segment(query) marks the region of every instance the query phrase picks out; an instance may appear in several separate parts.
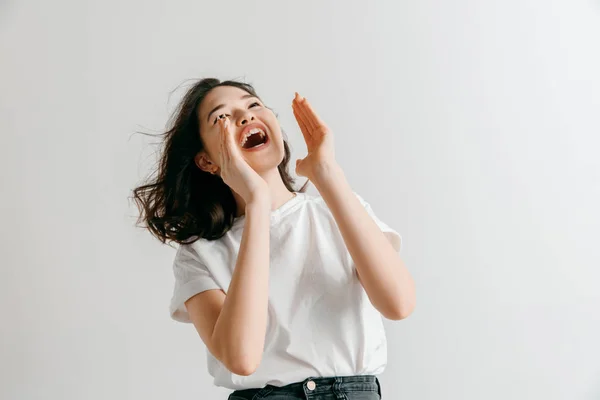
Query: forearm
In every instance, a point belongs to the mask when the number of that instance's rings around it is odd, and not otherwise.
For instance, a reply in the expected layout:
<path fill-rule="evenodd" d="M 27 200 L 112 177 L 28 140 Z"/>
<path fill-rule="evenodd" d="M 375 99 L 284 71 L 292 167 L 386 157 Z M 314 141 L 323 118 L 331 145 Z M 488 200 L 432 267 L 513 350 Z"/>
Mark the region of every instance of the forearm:
<path fill-rule="evenodd" d="M 347 248 L 354 262 L 361 282 L 372 304 L 384 317 L 395 320 L 404 318 L 412 312 L 415 304 L 415 288 L 413 280 L 399 255 L 357 198 L 346 180 L 342 170 L 336 165 L 331 165 L 320 168 L 313 178 L 313 182 L 333 214 Z"/>
<path fill-rule="evenodd" d="M 269 251 L 270 204 L 255 203 L 246 207 L 246 218 L 238 256 L 236 264 L 223 307 L 214 328 L 213 337 L 221 353 L 223 360 L 227 360 L 227 365 L 234 365 L 236 369 L 253 371 L 260 362 L 263 352 L 267 321 L 268 296 Z"/>

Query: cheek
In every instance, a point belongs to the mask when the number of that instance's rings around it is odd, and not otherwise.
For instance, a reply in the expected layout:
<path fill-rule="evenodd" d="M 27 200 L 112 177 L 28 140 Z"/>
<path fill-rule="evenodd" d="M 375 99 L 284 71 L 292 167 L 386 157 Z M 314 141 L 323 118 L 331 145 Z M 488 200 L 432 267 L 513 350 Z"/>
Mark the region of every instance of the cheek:
<path fill-rule="evenodd" d="M 275 116 L 271 113 L 267 114 L 262 120 L 267 124 L 271 131 L 275 136 L 280 137 L 282 136 L 281 129 L 279 122 Z"/>
<path fill-rule="evenodd" d="M 220 147 L 219 137 L 217 135 L 209 134 L 208 133 L 207 137 L 202 136 L 201 138 L 204 149 L 210 159 L 214 163 L 218 163 L 219 159 Z"/>

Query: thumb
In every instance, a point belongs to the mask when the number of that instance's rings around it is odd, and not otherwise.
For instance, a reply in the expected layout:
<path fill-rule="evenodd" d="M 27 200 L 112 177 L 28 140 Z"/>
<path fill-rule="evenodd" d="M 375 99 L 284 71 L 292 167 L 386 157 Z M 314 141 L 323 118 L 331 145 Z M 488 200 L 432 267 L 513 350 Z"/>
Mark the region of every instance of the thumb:
<path fill-rule="evenodd" d="M 305 176 L 303 169 L 303 163 L 304 159 L 297 159 L 296 162 L 296 166 L 295 171 L 298 176 Z"/>

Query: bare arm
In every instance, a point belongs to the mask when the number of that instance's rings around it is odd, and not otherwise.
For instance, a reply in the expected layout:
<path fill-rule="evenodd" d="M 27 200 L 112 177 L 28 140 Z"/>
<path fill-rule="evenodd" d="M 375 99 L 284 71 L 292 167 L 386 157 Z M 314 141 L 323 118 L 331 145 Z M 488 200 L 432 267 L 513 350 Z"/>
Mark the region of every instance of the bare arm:
<path fill-rule="evenodd" d="M 404 318 L 410 314 L 415 306 L 415 284 L 403 262 L 393 247 L 354 194 L 347 182 L 341 169 L 335 160 L 333 137 L 328 127 L 318 116 L 308 101 L 297 93 L 291 105 L 307 145 L 308 155 L 303 159 L 297 161 L 296 172 L 300 175 L 308 177 L 315 185 L 333 214 L 350 254 L 355 263 L 359 278 L 374 307 L 386 318 L 396 320 Z"/>
<path fill-rule="evenodd" d="M 197 330 L 210 352 L 232 372 L 239 375 L 251 375 L 261 362 L 267 323 L 268 290 L 270 203 L 263 201 L 246 205 L 246 218 L 238 257 L 228 291 L 226 296 L 221 290 L 210 290 L 195 296 L 186 302 L 186 307 Z"/>
<path fill-rule="evenodd" d="M 244 200 L 246 219 L 236 263 L 227 294 L 223 300 L 223 293 L 215 293 L 199 296 L 199 300 L 188 302 L 192 310 L 191 318 L 208 349 L 218 359 L 233 373 L 241 375 L 250 375 L 257 369 L 262 357 L 267 321 L 268 298 L 269 250 L 269 239 L 271 203 L 268 184 L 249 166 L 240 153 L 239 145 L 235 139 L 237 126 L 226 118 L 218 120 L 221 136 L 218 166 L 219 175 L 228 186 Z M 207 168 L 212 174 L 217 172 L 212 168 Z M 199 153 L 201 159 L 206 157 L 204 153 Z M 206 168 L 206 164 L 200 163 L 200 167 Z"/>
<path fill-rule="evenodd" d="M 350 254 L 355 263 L 359 278 L 372 304 L 386 318 L 396 320 L 405 318 L 412 312 L 415 306 L 415 284 L 410 274 L 398 254 L 350 188 L 341 169 L 337 164 L 323 167 L 314 177 L 315 185 L 333 214 Z"/>

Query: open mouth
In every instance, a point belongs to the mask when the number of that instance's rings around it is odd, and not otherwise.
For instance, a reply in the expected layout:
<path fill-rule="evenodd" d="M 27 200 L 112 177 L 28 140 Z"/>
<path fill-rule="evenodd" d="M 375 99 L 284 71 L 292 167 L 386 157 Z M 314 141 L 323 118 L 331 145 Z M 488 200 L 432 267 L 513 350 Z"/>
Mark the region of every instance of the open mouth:
<path fill-rule="evenodd" d="M 265 132 L 258 128 L 254 128 L 244 135 L 241 143 L 241 147 L 246 150 L 253 149 L 260 147 L 264 145 L 268 142 L 268 137 Z"/>

